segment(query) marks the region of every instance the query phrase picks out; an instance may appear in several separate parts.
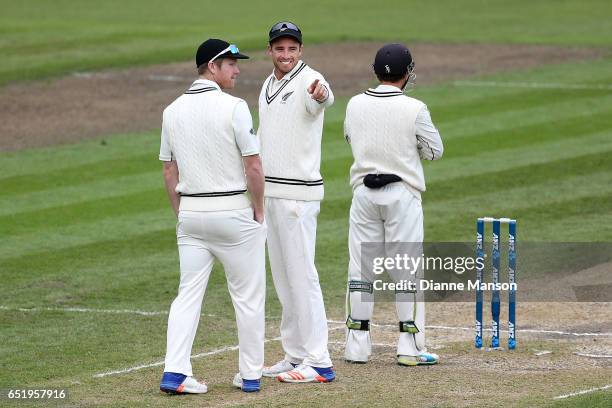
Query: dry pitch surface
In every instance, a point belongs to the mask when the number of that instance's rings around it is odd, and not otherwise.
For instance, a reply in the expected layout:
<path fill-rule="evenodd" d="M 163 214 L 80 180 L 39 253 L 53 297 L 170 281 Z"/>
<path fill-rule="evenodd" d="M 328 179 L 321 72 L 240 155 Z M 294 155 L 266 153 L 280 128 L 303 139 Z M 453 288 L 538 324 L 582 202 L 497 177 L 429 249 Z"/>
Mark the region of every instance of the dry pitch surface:
<path fill-rule="evenodd" d="M 612 308 L 609 303 L 534 303 L 519 305 L 517 312 L 519 317 L 518 348 L 514 351 L 490 351 L 473 349 L 473 305 L 469 303 L 434 303 L 428 305 L 427 347 L 441 356 L 441 364 L 428 367 L 400 367 L 395 364 L 395 345 L 397 334 L 393 304 L 377 304 L 372 331 L 374 348 L 371 360 L 366 364 L 353 364 L 343 361 L 344 325 L 340 320 L 330 320 L 330 349 L 338 376 L 337 380 L 329 384 L 283 384 L 271 379 L 263 379 L 263 390 L 255 395 L 242 393 L 230 385 L 237 362 L 237 352 L 233 350 L 206 350 L 215 354 L 193 359 L 194 372 L 204 375 L 210 391 L 206 396 L 166 396 L 157 391 L 160 373 L 158 367 L 138 369 L 129 373 L 102 373 L 102 378 L 85 379 L 71 388 L 72 398 L 79 405 L 112 404 L 122 406 L 145 402 L 154 406 L 180 405 L 189 406 L 320 406 L 323 400 L 326 405 L 345 406 L 404 406 L 407 402 L 416 407 L 521 406 L 541 406 L 562 400 L 571 393 L 597 388 L 612 383 L 612 329 L 610 319 Z M 283 354 L 278 339 L 271 338 L 266 345 L 266 355 L 268 363 L 277 359 Z M 278 332 L 278 320 L 269 319 L 267 336 L 275 336 Z M 108 389 L 125 388 L 128 383 L 130 393 L 108 394 Z M 507 340 L 507 333 L 502 332 L 502 341 Z"/>
<path fill-rule="evenodd" d="M 478 351 L 473 348 L 473 303 L 436 303 L 428 305 L 428 347 L 441 355 L 441 364 L 433 367 L 406 368 L 395 365 L 395 343 L 397 336 L 392 305 L 384 304 L 377 308 L 375 321 L 383 325 L 373 327 L 374 355 L 367 365 L 351 365 L 342 360 L 344 331 L 340 316 L 331 316 L 330 347 L 339 379 L 330 385 L 286 385 L 265 379 L 263 391 L 256 395 L 245 395 L 232 388 L 230 382 L 236 366 L 237 351 L 229 350 L 194 359 L 194 371 L 204 376 L 211 390 L 207 396 L 168 397 L 157 392 L 160 367 L 144 368 L 128 373 L 107 375 L 97 378 L 76 379 L 71 389 L 70 405 L 127 405 L 176 406 L 290 405 L 307 406 L 333 405 L 340 406 L 490 406 L 546 404 L 555 397 L 612 384 L 612 306 L 608 303 L 540 303 L 518 304 L 518 349 L 514 351 Z M 69 142 L 116 133 L 141 131 L 159 127 L 161 110 L 194 80 L 191 62 L 83 74 L 33 83 L 11 84 L 0 91 L 0 149 L 4 151 Z M 595 49 L 530 46 L 453 45 L 418 44 L 411 48 L 417 62 L 418 84 L 429 84 L 487 73 L 533 67 L 549 63 L 596 58 L 605 52 Z M 304 58 L 310 65 L 324 73 L 339 96 L 351 96 L 371 84 L 370 61 L 380 43 L 352 43 L 305 47 Z M 242 74 L 236 93 L 255 107 L 261 81 L 270 73 L 270 64 L 263 52 L 256 52 L 252 61 L 242 64 Z M 279 341 L 272 339 L 266 345 L 267 362 L 272 362 L 282 356 Z M 267 334 L 272 337 L 278 334 L 278 320 L 270 319 Z M 110 372 L 130 367 L 109 367 Z"/>

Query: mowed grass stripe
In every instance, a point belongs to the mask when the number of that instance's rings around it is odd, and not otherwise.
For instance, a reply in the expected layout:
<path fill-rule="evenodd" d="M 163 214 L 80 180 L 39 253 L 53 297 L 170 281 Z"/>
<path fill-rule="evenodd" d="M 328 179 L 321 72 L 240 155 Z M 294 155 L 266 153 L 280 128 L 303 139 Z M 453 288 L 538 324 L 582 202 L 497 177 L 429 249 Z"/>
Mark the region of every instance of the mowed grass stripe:
<path fill-rule="evenodd" d="M 162 188 L 163 184 L 162 172 L 158 169 L 152 172 L 127 174 L 116 178 L 104 178 L 84 184 L 78 184 L 46 190 L 13 195 L 0 198 L 0 216 L 8 215 L 70 205 L 82 202 L 121 196 L 126 194 L 142 192 L 156 188 Z"/>
<path fill-rule="evenodd" d="M 519 166 L 527 166 L 531 164 L 539 164 L 554 160 L 569 159 L 580 155 L 597 153 L 612 150 L 612 142 L 609 131 L 604 131 L 589 135 L 579 135 L 575 138 L 559 140 L 532 146 L 525 148 L 519 146 L 496 151 L 494 155 L 486 151 L 478 152 L 472 156 L 459 157 L 455 158 L 451 155 L 443 157 L 440 161 L 432 162 L 424 162 L 427 183 L 442 181 L 449 179 L 481 174 L 484 178 L 489 171 L 500 171 Z"/>
<path fill-rule="evenodd" d="M 154 231 L 164 231 L 175 226 L 176 220 L 168 205 L 157 210 L 117 216 L 97 219 L 90 222 L 70 223 L 60 226 L 53 226 L 41 225 L 34 231 L 8 237 L 6 241 L 7 245 L 0 246 L 0 258 L 27 256 L 29 252 L 56 250 L 102 241 L 106 241 Z"/>
<path fill-rule="evenodd" d="M 582 84 L 589 84 L 612 83 L 612 59 L 609 52 L 600 58 L 577 61 L 566 63 L 550 65 L 545 65 L 527 70 L 516 70 L 498 73 L 490 75 L 482 75 L 470 78 L 472 80 L 514 82 L 566 83 L 569 85 Z"/>
<path fill-rule="evenodd" d="M 76 186 L 110 178 L 116 178 L 127 175 L 149 172 L 157 167 L 160 174 L 162 165 L 155 155 L 148 153 L 135 156 L 106 160 L 55 170 L 45 171 L 40 173 L 15 176 L 0 179 L 0 197 L 4 197 L 31 192 Z"/>
<path fill-rule="evenodd" d="M 132 156 L 138 156 L 148 152 L 153 153 L 153 158 L 157 158 L 159 151 L 160 135 L 158 131 L 133 134 L 123 134 L 87 140 L 77 143 L 51 147 L 11 152 L 0 153 L 0 179 L 8 178 L 25 175 L 34 175 L 104 161 L 116 159 L 123 159 L 127 160 Z"/>
<path fill-rule="evenodd" d="M 444 143 L 447 157 L 462 154 L 476 154 L 492 147 L 499 149 L 510 147 L 515 140 L 517 145 L 527 143 L 536 143 L 553 138 L 568 138 L 612 128 L 612 96 L 607 97 L 588 98 L 581 104 L 570 99 L 558 101 L 549 106 L 524 106 L 520 109 L 512 111 L 497 111 L 489 116 L 480 114 L 478 110 L 455 121 L 436 120 L 434 110 L 430 109 L 435 124 L 439 130 Z M 324 136 L 322 157 L 324 161 L 329 160 L 342 159 L 350 156 L 350 146 L 345 142 L 342 122 L 326 123 Z M 507 140 L 500 143 L 500 139 L 506 136 Z M 517 137 L 523 138 L 517 141 Z"/>
<path fill-rule="evenodd" d="M 168 206 L 168 199 L 164 190 L 159 188 L 125 195 L 82 202 L 10 215 L 0 217 L 0 228 L 6 236 L 21 234 L 36 231 L 43 226 L 47 228 L 59 228 L 71 224 L 94 222 L 108 218 L 124 215 L 157 210 Z"/>
<path fill-rule="evenodd" d="M 167 310 L 177 291 L 179 279 L 179 265 L 174 228 L 169 228 L 112 240 L 99 241 L 50 251 L 33 251 L 26 256 L 0 260 L 0 278 L 11 291 L 3 294 L 3 303 L 22 307 L 35 307 L 54 306 L 122 309 Z M 219 263 L 215 263 L 210 279 L 206 297 L 207 313 L 231 317 L 233 308 L 227 292 L 225 275 Z M 278 316 L 278 302 L 275 297 L 273 284 L 267 288 L 269 301 L 267 311 Z"/>
<path fill-rule="evenodd" d="M 169 229 L 158 234 L 158 238 L 153 242 L 150 236 L 137 235 L 131 247 L 135 251 L 127 256 L 118 257 L 123 253 L 115 250 L 113 255 L 106 256 L 102 253 L 91 256 L 90 246 L 81 246 L 74 251 L 67 249 L 58 251 L 61 260 L 55 268 L 49 268 L 43 263 L 49 259 L 50 252 L 38 252 L 33 254 L 40 257 L 40 262 L 32 261 L 24 266 L 15 258 L 1 265 L 8 270 L 2 274 L 3 281 L 12 288 L 11 292 L 6 294 L 3 299 L 4 304 L 22 307 L 78 307 L 115 309 L 167 310 L 177 292 L 179 280 L 179 262 L 173 230 Z M 207 296 L 213 304 L 208 312 L 220 316 L 231 315 L 231 299 L 223 300 L 223 294 L 227 294 L 225 278 L 221 268 L 216 264 L 211 274 Z M 121 245 L 127 245 L 127 240 L 117 243 L 107 241 L 98 243 L 103 250 Z M 150 247 L 156 248 L 142 251 L 142 239 L 147 239 Z M 80 262 L 80 249 L 90 262 Z"/>
<path fill-rule="evenodd" d="M 437 231 L 435 239 L 444 240 L 458 239 L 464 231 L 448 222 L 456 217 L 454 214 L 461 214 L 459 218 L 464 226 L 473 224 L 473 218 L 477 216 L 501 214 L 505 216 L 518 218 L 517 213 L 528 214 L 530 209 L 549 208 L 549 214 L 542 211 L 540 217 L 543 220 L 555 218 L 559 212 L 556 208 L 565 206 L 568 201 L 593 198 L 594 202 L 589 208 L 608 211 L 612 195 L 612 171 L 600 171 L 580 176 L 572 176 L 549 180 L 544 177 L 539 183 L 530 184 L 518 183 L 521 187 L 507 188 L 499 185 L 491 186 L 480 191 L 470 191 L 462 193 L 451 199 L 447 197 L 437 200 L 424 199 L 425 224 Z M 346 225 L 350 206 L 350 199 L 325 200 L 319 219 L 321 229 L 326 232 L 333 231 Z M 521 221 L 523 234 L 530 229 L 524 226 L 525 222 Z M 593 189 L 592 185 L 597 185 L 598 189 Z M 473 235 L 470 229 L 469 238 Z"/>
<path fill-rule="evenodd" d="M 531 185 L 525 187 L 505 189 L 499 188 L 479 195 L 461 196 L 454 200 L 427 203 L 424 208 L 426 222 L 436 234 L 434 239 L 455 239 L 455 237 L 472 237 L 471 227 L 476 216 L 505 216 L 521 220 L 521 235 L 523 239 L 534 239 L 538 237 L 537 226 L 549 220 L 573 214 L 608 211 L 612 196 L 612 173 L 605 171 L 584 176 L 569 177 L 559 180 Z M 470 226 L 469 234 L 461 234 L 465 226 Z M 551 240 L 556 240 L 555 236 L 547 238 Z M 592 188 L 597 185 L 597 189 Z"/>
<path fill-rule="evenodd" d="M 583 100 L 606 97 L 611 92 L 598 90 L 582 90 L 544 89 L 522 89 L 521 92 L 508 95 L 501 95 L 497 94 L 489 95 L 467 102 L 450 104 L 431 108 L 431 112 L 435 123 L 450 123 L 468 118 L 476 118 L 480 119 L 495 115 L 500 112 L 521 111 L 527 108 L 531 109 L 535 107 L 542 108 L 555 105 L 562 101 L 569 101 L 575 103 L 579 103 Z"/>
<path fill-rule="evenodd" d="M 500 189 L 504 190 L 532 185 L 553 180 L 563 180 L 570 174 L 574 176 L 592 174 L 607 170 L 612 172 L 612 149 L 604 152 L 584 155 L 537 164 L 516 167 L 504 170 L 487 172 L 486 176 L 478 175 L 455 178 L 429 183 L 426 198 L 428 203 L 455 199 L 462 196 L 477 195 L 485 191 Z"/>
<path fill-rule="evenodd" d="M 176 249 L 176 235 L 173 228 L 167 230 L 153 231 L 142 234 L 135 234 L 119 239 L 89 243 L 56 250 L 31 251 L 27 257 L 20 256 L 7 258 L 0 260 L 0 276 L 10 280 L 11 274 L 17 272 L 21 275 L 29 271 L 34 271 L 41 276 L 47 273 L 62 272 L 76 272 L 84 270 L 97 263 L 101 265 L 112 264 L 124 258 L 129 259 L 135 256 L 144 256 L 171 248 Z M 95 235 L 95 230 L 91 233 Z"/>
<path fill-rule="evenodd" d="M 577 144 L 578 150 L 571 150 L 570 154 L 576 154 L 588 144 L 583 141 L 593 138 L 600 139 L 600 135 L 609 139 L 608 129 L 612 129 L 612 113 L 592 116 L 589 121 L 577 120 L 558 121 L 553 124 L 520 127 L 472 137 L 466 139 L 443 141 L 444 147 L 444 154 L 440 162 L 423 162 L 425 168 L 432 166 L 432 173 L 440 174 L 440 163 L 444 162 L 447 170 L 451 164 L 452 170 L 437 177 L 447 178 L 463 170 L 457 164 L 459 158 L 473 158 L 485 156 L 491 157 L 495 156 L 504 163 L 508 154 L 513 153 L 512 164 L 520 160 L 521 154 L 526 153 L 533 157 L 529 152 L 532 149 L 542 152 L 542 159 L 547 159 L 549 155 L 556 151 L 562 151 L 557 147 L 567 139 L 571 140 L 566 144 Z M 335 158 L 323 160 L 322 173 L 326 180 L 344 178 L 348 180 L 349 171 L 353 161 L 350 146 L 343 147 L 338 146 L 336 151 L 330 155 Z M 495 168 L 485 167 L 479 161 L 478 172 L 495 170 Z M 557 125 L 562 127 L 563 132 L 559 131 Z M 426 176 L 426 182 L 431 179 Z"/>
<path fill-rule="evenodd" d="M 450 205 L 430 211 L 431 203 L 424 205 L 425 240 L 429 242 L 440 241 L 460 241 L 473 242 L 476 218 L 485 215 L 504 215 L 513 217 L 520 221 L 520 240 L 560 242 L 567 241 L 612 241 L 612 229 L 606 224 L 599 225 L 594 220 L 610 218 L 609 204 L 612 199 L 612 191 L 605 191 L 597 195 L 590 195 L 562 200 L 550 199 L 545 202 L 541 198 L 536 205 L 528 199 L 520 200 L 523 206 L 516 205 L 516 200 L 498 200 L 499 206 L 485 208 L 477 205 L 465 208 L 460 205 Z M 318 264 L 325 270 L 332 272 L 338 266 L 333 264 L 337 258 L 342 259 L 341 266 L 346 270 L 346 251 L 348 226 L 348 206 L 342 210 L 346 215 L 340 218 L 329 218 L 319 224 L 318 234 L 323 236 L 318 244 L 317 251 Z M 329 203 L 329 211 L 338 210 L 342 203 Z M 567 217 L 577 219 L 566 224 L 562 221 Z M 580 223 L 581 217 L 586 217 L 584 224 Z M 563 232 L 556 234 L 556 228 L 560 228 Z M 323 253 L 327 254 L 323 260 Z"/>
<path fill-rule="evenodd" d="M 166 346 L 166 322 L 157 317 L 140 317 L 136 319 L 129 316 L 91 314 L 68 314 L 60 312 L 33 313 L 21 312 L 0 312 L 6 337 L 0 357 L 8 367 L 20 367 L 11 374 L 10 382 L 19 382 L 20 386 L 50 384 L 61 387 L 73 383 L 77 379 L 82 381 L 97 373 L 163 360 Z M 193 353 L 196 354 L 230 344 L 237 344 L 235 322 L 230 318 L 216 318 L 203 316 L 200 322 L 201 329 L 194 342 Z M 162 370 L 162 366 L 150 370 Z"/>
<path fill-rule="evenodd" d="M 480 175 L 490 172 L 502 171 L 518 167 L 540 164 L 558 160 L 569 159 L 588 154 L 596 154 L 612 150 L 612 139 L 608 130 L 590 135 L 581 135 L 572 139 L 568 139 L 527 147 L 507 148 L 492 154 L 486 151 L 476 153 L 472 156 L 455 158 L 451 155 L 445 155 L 441 160 L 432 162 L 423 162 L 427 187 L 427 191 L 423 195 L 424 202 L 428 202 L 428 197 L 432 190 L 432 183 Z M 325 160 L 323 164 L 323 174 L 325 182 L 325 200 L 331 200 L 343 197 L 351 194 L 348 176 L 352 158 L 350 151 L 344 159 L 336 159 L 333 164 L 329 161 Z"/>
<path fill-rule="evenodd" d="M 532 184 L 522 184 L 518 187 L 505 188 L 500 185 L 492 185 L 491 188 L 482 190 L 481 194 L 470 194 L 460 195 L 455 198 L 429 202 L 425 209 L 440 221 L 444 220 L 443 214 L 447 211 L 449 207 L 458 209 L 462 208 L 466 209 L 471 208 L 483 211 L 487 210 L 492 211 L 499 207 L 520 209 L 537 203 L 548 203 L 553 207 L 557 203 L 578 197 L 599 196 L 612 193 L 612 172 L 604 169 L 597 172 L 583 175 L 572 175 L 557 179 L 546 179 L 541 182 Z M 599 186 L 594 190 L 593 185 Z"/>
<path fill-rule="evenodd" d="M 564 200 L 540 200 L 536 203 L 527 199 L 523 200 L 523 206 L 516 206 L 512 200 L 509 204 L 501 200 L 496 207 L 482 207 L 476 206 L 465 210 L 448 208 L 448 213 L 443 222 L 439 217 L 439 212 L 434 215 L 425 211 L 425 221 L 426 241 L 448 241 L 452 240 L 474 242 L 475 226 L 476 218 L 485 215 L 507 215 L 520 221 L 520 240 L 525 241 L 562 242 L 568 239 L 574 241 L 573 236 L 586 238 L 585 241 L 612 241 L 612 234 L 609 228 L 601 229 L 587 229 L 588 225 L 573 224 L 578 228 L 574 234 L 569 234 L 569 225 L 557 224 L 567 231 L 559 235 L 554 231 L 547 228 L 551 222 L 557 222 L 567 217 L 579 217 L 588 213 L 600 215 L 604 211 L 608 211 L 609 205 L 612 199 L 612 191 L 605 191 L 598 195 L 592 195 L 578 196 Z"/>
<path fill-rule="evenodd" d="M 582 211 L 578 213 L 564 213 L 561 217 L 553 219 L 539 225 L 537 229 L 532 235 L 535 239 L 542 240 L 551 240 L 553 236 L 555 241 L 577 242 L 578 241 L 593 241 L 595 235 L 601 240 L 605 239 L 609 240 L 612 239 L 612 208 L 605 212 L 605 206 L 601 207 L 598 212 L 588 213 Z M 532 216 L 527 215 L 527 220 Z"/>
<path fill-rule="evenodd" d="M 562 100 L 557 103 L 541 107 L 537 106 L 526 106 L 522 109 L 510 111 L 501 111 L 495 114 L 485 115 L 480 119 L 477 112 L 470 116 L 450 122 L 445 122 L 436 124 L 442 136 L 448 141 L 452 139 L 460 139 L 479 136 L 489 133 L 513 129 L 518 126 L 523 127 L 530 127 L 545 126 L 558 121 L 565 121 L 580 120 L 587 122 L 591 115 L 599 115 L 610 112 L 610 106 L 612 106 L 612 93 L 608 96 L 604 96 L 586 99 L 577 104 L 570 100 Z"/>

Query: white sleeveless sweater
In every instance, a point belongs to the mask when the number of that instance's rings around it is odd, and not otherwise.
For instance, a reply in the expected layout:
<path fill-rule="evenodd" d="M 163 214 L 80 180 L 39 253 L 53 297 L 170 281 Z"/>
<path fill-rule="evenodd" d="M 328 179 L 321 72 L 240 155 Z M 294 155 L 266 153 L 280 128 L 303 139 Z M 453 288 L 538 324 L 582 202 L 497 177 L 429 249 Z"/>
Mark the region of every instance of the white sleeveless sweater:
<path fill-rule="evenodd" d="M 316 79 L 325 84 L 325 80 L 319 73 L 300 61 L 289 76 L 289 80 L 278 88 L 271 87 L 272 75 L 264 82 L 259 101 L 259 125 L 258 134 L 261 145 L 261 153 L 266 183 L 264 196 L 307 201 L 319 201 L 323 199 L 324 193 L 323 180 L 320 172 L 321 150 L 321 143 L 324 115 L 323 108 L 313 114 L 306 109 L 307 98 L 311 98 L 307 91 L 308 86 Z"/>
<path fill-rule="evenodd" d="M 420 199 L 420 192 L 425 191 L 425 185 L 424 174 L 418 150 L 415 126 L 415 121 L 419 112 L 424 106 L 423 102 L 405 95 L 399 91 L 380 92 L 373 90 L 369 90 L 364 93 L 354 96 L 347 105 L 345 124 L 345 135 L 351 146 L 354 162 L 350 170 L 350 182 L 353 190 L 363 183 L 363 178 L 368 174 L 394 174 L 400 177 L 405 185 Z"/>
<path fill-rule="evenodd" d="M 242 100 L 223 92 L 218 88 L 195 83 L 187 92 L 178 98 L 163 111 L 163 138 L 168 143 L 179 169 L 179 182 L 175 190 L 181 195 L 181 210 L 212 211 L 246 208 L 251 204 L 246 194 L 247 189 L 242 157 L 236 143 L 232 122 L 234 109 Z"/>

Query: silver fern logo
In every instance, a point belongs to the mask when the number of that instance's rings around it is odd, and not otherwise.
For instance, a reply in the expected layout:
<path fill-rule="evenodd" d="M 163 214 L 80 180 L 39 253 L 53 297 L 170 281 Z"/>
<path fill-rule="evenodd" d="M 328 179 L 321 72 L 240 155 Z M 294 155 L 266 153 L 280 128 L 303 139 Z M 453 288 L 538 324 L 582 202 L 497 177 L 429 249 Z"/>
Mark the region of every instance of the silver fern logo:
<path fill-rule="evenodd" d="M 292 95 L 294 91 L 290 91 L 292 92 L 288 92 L 283 95 L 281 99 L 281 103 L 286 103 L 288 98 Z"/>

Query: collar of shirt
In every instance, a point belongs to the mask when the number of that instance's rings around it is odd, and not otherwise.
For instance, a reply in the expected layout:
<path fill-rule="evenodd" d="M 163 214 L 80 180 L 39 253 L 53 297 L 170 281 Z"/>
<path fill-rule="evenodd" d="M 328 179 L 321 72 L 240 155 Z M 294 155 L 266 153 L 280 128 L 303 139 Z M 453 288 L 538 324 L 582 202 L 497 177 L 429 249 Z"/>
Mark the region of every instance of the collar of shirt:
<path fill-rule="evenodd" d="M 302 60 L 299 60 L 298 62 L 292 70 L 287 73 L 279 80 L 277 80 L 276 76 L 273 69 L 272 76 L 272 81 L 274 85 L 277 81 L 279 83 L 283 83 L 283 81 L 288 81 L 293 74 L 304 64 Z"/>
<path fill-rule="evenodd" d="M 395 86 L 383 84 L 379 84 L 374 90 L 380 92 L 401 92 L 403 91 L 399 88 Z"/>
<path fill-rule="evenodd" d="M 190 89 L 196 88 L 213 87 L 217 88 L 219 91 L 220 89 L 219 85 L 215 82 L 207 79 L 203 79 L 199 78 L 194 81 L 190 87 Z"/>

